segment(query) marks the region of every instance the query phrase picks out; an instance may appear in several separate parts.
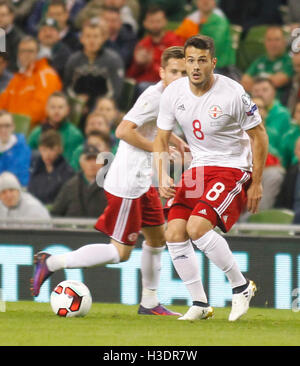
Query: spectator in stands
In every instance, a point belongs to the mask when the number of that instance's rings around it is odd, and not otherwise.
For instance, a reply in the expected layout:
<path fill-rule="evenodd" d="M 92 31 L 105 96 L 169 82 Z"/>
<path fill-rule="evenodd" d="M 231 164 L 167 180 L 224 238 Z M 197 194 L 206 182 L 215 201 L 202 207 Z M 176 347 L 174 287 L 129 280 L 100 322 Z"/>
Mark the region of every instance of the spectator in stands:
<path fill-rule="evenodd" d="M 118 139 L 116 139 L 115 135 L 115 131 L 112 127 L 109 121 L 105 116 L 105 115 L 100 112 L 94 111 L 87 116 L 84 129 L 85 136 L 88 136 L 89 133 L 94 130 L 100 131 L 107 139 L 109 139 L 112 152 L 115 153 L 116 149 L 117 149 Z"/>
<path fill-rule="evenodd" d="M 54 129 L 58 131 L 61 137 L 63 146 L 63 151 L 62 153 L 65 159 L 70 163 L 72 158 L 72 154 L 77 147 L 83 143 L 84 139 L 82 132 L 74 125 L 68 119 L 69 112 L 69 108 L 68 99 L 64 93 L 60 92 L 55 92 L 49 97 L 46 108 L 46 113 L 47 113 L 45 121 L 41 125 L 36 127 L 31 133 L 28 138 L 28 142 L 32 150 L 37 150 L 41 133 L 50 129 Z"/>
<path fill-rule="evenodd" d="M 282 28 L 277 26 L 270 26 L 265 33 L 265 45 L 266 55 L 263 55 L 255 60 L 253 62 L 246 71 L 241 80 L 241 83 L 247 92 L 251 93 L 254 81 L 254 78 L 259 77 L 269 78 L 276 89 L 277 94 L 277 98 L 284 102 L 286 98 L 285 94 L 287 90 L 288 83 L 289 83 L 293 74 L 293 69 L 292 60 L 286 48 L 286 40 Z"/>
<path fill-rule="evenodd" d="M 215 52 L 217 60 L 216 68 L 216 72 L 227 75 L 228 76 L 237 78 L 237 72 L 234 67 L 235 63 L 235 53 L 232 44 L 230 24 L 224 13 L 216 5 L 216 0 L 196 0 L 197 10 L 186 17 L 175 31 L 176 34 L 186 40 L 186 39 L 199 33 L 213 38 L 215 45 Z"/>
<path fill-rule="evenodd" d="M 0 52 L 0 94 L 3 90 L 4 91 L 12 77 L 13 77 L 13 73 L 8 70 L 8 61 L 9 61 L 7 52 Z"/>
<path fill-rule="evenodd" d="M 94 111 L 89 114 L 86 119 L 85 124 L 84 132 L 86 137 L 92 130 L 97 130 L 104 134 L 106 137 L 110 137 L 111 133 L 111 127 L 108 120 L 107 119 L 103 114 L 97 111 Z"/>
<path fill-rule="evenodd" d="M 298 157 L 295 154 L 295 145 L 297 140 L 300 136 L 300 100 L 296 105 L 294 111 L 291 125 L 289 129 L 281 136 L 281 152 L 283 164 L 286 168 L 294 164 L 298 161 Z"/>
<path fill-rule="evenodd" d="M 80 12 L 77 17 L 76 24 L 77 28 L 81 29 L 83 24 L 86 20 L 94 17 L 98 17 L 102 11 L 104 6 L 108 7 L 112 7 L 118 9 L 121 15 L 122 23 L 130 27 L 136 34 L 138 31 L 138 23 L 137 18 L 139 17 L 135 15 L 135 8 L 139 13 L 139 3 L 134 0 L 90 0 Z"/>
<path fill-rule="evenodd" d="M 30 15 L 33 8 L 35 4 L 38 0 L 13 0 L 12 2 L 14 7 L 15 21 L 15 22 L 21 29 L 25 29 L 26 27 L 26 23 L 29 15 Z"/>
<path fill-rule="evenodd" d="M 49 213 L 46 207 L 36 198 L 29 193 L 21 191 L 21 186 L 19 181 L 11 172 L 5 172 L 0 175 L 0 218 L 3 219 L 15 218 L 24 219 L 50 219 Z"/>
<path fill-rule="evenodd" d="M 267 109 L 266 126 L 272 128 L 278 132 L 281 137 L 285 132 L 289 130 L 291 118 L 289 110 L 284 106 L 280 102 L 276 97 L 276 90 L 270 78 L 256 78 L 254 82 L 252 89 L 252 97 L 261 97 L 263 100 Z"/>
<path fill-rule="evenodd" d="M 166 30 L 167 20 L 165 13 L 161 8 L 154 6 L 148 9 L 146 13 L 143 25 L 148 35 L 141 39 L 137 44 L 135 48 L 133 60 L 127 72 L 127 76 L 136 80 L 137 84 L 136 93 L 136 98 L 150 85 L 154 84 L 160 80 L 159 72 L 161 61 L 161 56 L 164 50 L 169 47 L 179 45 L 183 45 L 183 39 L 178 36 L 172 31 Z"/>
<path fill-rule="evenodd" d="M 72 52 L 70 48 L 60 40 L 59 30 L 58 25 L 55 19 L 51 18 L 44 18 L 41 22 L 39 26 L 38 35 L 39 45 L 39 49 L 38 58 L 46 58 L 51 66 L 58 72 L 58 73 L 62 80 L 64 76 L 64 71 L 65 65 L 70 57 Z"/>
<path fill-rule="evenodd" d="M 289 87 L 288 92 L 287 102 L 287 106 L 290 111 L 294 111 L 296 103 L 300 100 L 300 52 L 298 53 L 294 53 L 292 57 L 293 66 L 294 74 Z"/>
<path fill-rule="evenodd" d="M 282 19 L 280 9 L 280 7 L 285 0 L 254 0 L 248 1 L 226 0 L 219 0 L 218 2 L 219 6 L 226 14 L 232 24 L 236 24 L 241 26 L 243 31 L 242 39 L 252 27 L 269 24 L 282 24 Z"/>
<path fill-rule="evenodd" d="M 65 69 L 64 86 L 69 93 L 74 94 L 86 102 L 88 110 L 91 110 L 94 105 L 96 98 L 100 96 L 111 96 L 118 102 L 122 91 L 124 75 L 124 65 L 120 56 L 113 50 L 104 48 L 103 45 L 105 43 L 107 35 L 107 29 L 104 24 L 99 18 L 94 18 L 84 23 L 81 34 L 80 39 L 84 49 L 75 53 L 70 57 L 66 65 Z"/>
<path fill-rule="evenodd" d="M 37 34 L 39 24 L 46 13 L 51 2 L 51 0 L 38 0 L 34 6 L 30 16 L 28 17 L 26 31 L 30 34 L 34 36 Z M 69 15 L 69 19 L 72 24 L 80 11 L 85 5 L 85 0 L 67 0 L 65 1 Z"/>
<path fill-rule="evenodd" d="M 57 23 L 59 31 L 59 36 L 60 40 L 69 47 L 73 51 L 81 50 L 81 46 L 77 32 L 74 26 L 70 20 L 70 13 L 67 7 L 65 0 L 51 0 L 48 7 L 47 12 L 47 17 L 55 19 Z"/>
<path fill-rule="evenodd" d="M 58 131 L 62 139 L 63 147 L 63 155 L 69 163 L 74 150 L 84 141 L 84 137 L 80 129 L 75 126 L 68 118 L 69 113 L 70 109 L 68 98 L 63 92 L 55 92 L 49 97 L 47 105 L 46 110 L 47 115 L 45 121 L 39 126 L 34 129 L 31 133 L 28 139 L 30 145 L 32 149 L 36 150 L 38 147 L 38 143 L 41 133 L 50 129 L 54 129 Z"/>
<path fill-rule="evenodd" d="M 101 166 L 96 163 L 97 156 L 99 152 L 95 146 L 90 145 L 86 145 L 80 157 L 80 164 L 81 170 L 62 187 L 52 207 L 51 212 L 53 216 L 82 217 L 98 217 L 106 207 L 107 203 L 103 188 L 101 188 L 97 185 L 96 178 L 97 172 Z"/>
<path fill-rule="evenodd" d="M 110 128 L 111 150 L 113 154 L 115 154 L 118 147 L 119 141 L 115 134 L 116 129 L 121 120 L 121 114 L 115 102 L 112 98 L 102 97 L 104 98 L 99 98 L 96 102 L 94 112 L 102 115 L 105 117 L 109 124 Z"/>
<path fill-rule="evenodd" d="M 299 219 L 300 207 L 300 137 L 296 140 L 294 152 L 296 158 L 295 162 L 288 168 L 282 185 L 281 190 L 276 201 L 276 207 L 281 208 L 293 210 L 296 214 Z"/>
<path fill-rule="evenodd" d="M 186 14 L 185 7 L 187 5 L 187 1 L 185 0 L 176 0 L 178 1 L 170 0 L 144 0 L 140 1 L 141 8 L 140 13 L 141 11 L 141 15 L 140 18 L 143 19 L 146 12 L 149 7 L 155 5 L 161 7 L 165 12 L 166 16 L 168 20 L 174 22 L 178 22 L 183 20 Z"/>
<path fill-rule="evenodd" d="M 277 131 L 269 127 L 266 127 L 267 132 L 269 137 L 269 149 L 266 161 L 265 168 L 263 172 L 262 180 L 263 190 L 264 193 L 259 205 L 259 210 L 265 210 L 273 208 L 275 204 L 276 198 L 281 188 L 285 173 L 285 171 L 281 163 L 281 156 L 279 146 L 280 136 Z M 262 98 L 251 98 L 256 105 L 262 118 L 264 125 L 267 114 L 267 110 L 264 102 Z"/>
<path fill-rule="evenodd" d="M 140 18 L 140 1 L 138 0 L 101 0 L 103 1 L 103 5 L 109 7 L 113 7 L 119 10 L 121 14 L 122 22 L 124 24 L 131 27 L 134 32 L 137 33 L 139 27 L 138 22 Z"/>
<path fill-rule="evenodd" d="M 85 144 L 83 144 L 80 146 L 74 151 L 71 163 L 72 168 L 76 171 L 80 171 L 80 162 L 79 164 L 81 154 L 84 149 L 85 145 L 92 145 L 96 147 L 99 151 L 99 153 L 106 152 L 110 152 L 111 150 L 111 141 L 109 137 L 104 133 L 99 130 L 91 130 L 86 136 Z"/>
<path fill-rule="evenodd" d="M 110 48 L 114 50 L 119 54 L 122 59 L 126 69 L 128 68 L 132 60 L 134 49 L 137 42 L 137 37 L 132 28 L 122 23 L 121 15 L 119 10 L 115 8 L 111 7 L 104 7 L 103 11 L 101 16 L 107 24 L 108 28 L 108 38 L 104 45 L 106 48 Z"/>
<path fill-rule="evenodd" d="M 15 16 L 15 11 L 11 1 L 7 0 L 0 0 L 0 28 L 5 31 L 5 44 L 6 50 L 9 60 L 8 64 L 8 68 L 10 71 L 15 72 L 18 70 L 17 61 L 17 55 L 18 45 L 21 39 L 24 35 L 23 30 L 16 25 L 14 20 Z"/>
<path fill-rule="evenodd" d="M 21 186 L 27 186 L 29 178 L 29 171 L 31 156 L 31 151 L 27 143 L 23 134 L 14 133 L 14 129 L 15 129 L 13 117 L 9 112 L 4 111 L 0 111 L 0 173 L 7 171 L 11 172 L 17 177 L 20 182 Z"/>
<path fill-rule="evenodd" d="M 39 154 L 33 160 L 28 187 L 28 191 L 41 201 L 43 203 L 48 205 L 53 203 L 62 185 L 75 174 L 73 170 L 62 155 L 63 148 L 60 134 L 55 130 L 51 129 L 42 133 L 39 140 L 39 148 L 38 146 Z"/>
<path fill-rule="evenodd" d="M 298 0 L 287 0 L 288 10 L 288 19 L 287 19 L 289 23 L 300 23 L 300 5 Z"/>
<path fill-rule="evenodd" d="M 18 56 L 19 70 L 10 81 L 7 87 L 0 95 L 0 109 L 4 109 L 12 113 L 25 114 L 31 118 L 31 127 L 33 127 L 41 121 L 45 119 L 45 109 L 48 98 L 53 92 L 61 90 L 62 84 L 57 72 L 50 66 L 45 58 L 38 60 L 38 42 L 34 37 L 26 36 L 20 42 L 18 48 Z"/>
<path fill-rule="evenodd" d="M 99 97 L 95 104 L 94 112 L 104 115 L 104 116 L 107 120 L 112 128 L 115 129 L 119 123 L 121 119 L 121 115 L 115 102 L 112 98 L 104 97 Z"/>

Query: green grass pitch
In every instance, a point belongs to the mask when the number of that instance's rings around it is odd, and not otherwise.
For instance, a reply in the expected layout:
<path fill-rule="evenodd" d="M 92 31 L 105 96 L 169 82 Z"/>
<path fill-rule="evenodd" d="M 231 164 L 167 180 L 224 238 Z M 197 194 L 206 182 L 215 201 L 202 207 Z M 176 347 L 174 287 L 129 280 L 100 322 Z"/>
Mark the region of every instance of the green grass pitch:
<path fill-rule="evenodd" d="M 229 308 L 215 308 L 215 315 L 213 319 L 194 322 L 178 321 L 175 317 L 153 316 L 142 316 L 137 314 L 137 306 L 93 303 L 92 307 L 88 315 L 83 318 L 60 318 L 53 313 L 48 303 L 39 303 L 28 301 L 6 302 L 6 312 L 0 312 L 0 346 L 7 346 L 300 346 L 300 312 L 294 312 L 290 310 L 283 310 L 255 308 L 250 308 L 247 314 L 239 320 L 233 323 L 228 322 Z M 171 309 L 184 313 L 189 308 L 185 306 L 170 306 Z"/>

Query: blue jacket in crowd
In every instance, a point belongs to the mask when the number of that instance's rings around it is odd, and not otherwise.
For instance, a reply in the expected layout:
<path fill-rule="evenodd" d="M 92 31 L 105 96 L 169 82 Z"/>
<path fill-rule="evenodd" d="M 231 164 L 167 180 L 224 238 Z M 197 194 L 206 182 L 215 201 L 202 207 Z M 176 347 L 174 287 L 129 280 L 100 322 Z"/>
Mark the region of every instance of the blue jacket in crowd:
<path fill-rule="evenodd" d="M 29 170 L 31 158 L 31 150 L 29 147 L 23 134 L 15 134 L 17 138 L 17 142 L 8 150 L 0 153 L 0 173 L 5 172 L 3 171 L 8 171 L 14 174 L 19 179 L 21 186 L 27 186 L 29 179 Z"/>

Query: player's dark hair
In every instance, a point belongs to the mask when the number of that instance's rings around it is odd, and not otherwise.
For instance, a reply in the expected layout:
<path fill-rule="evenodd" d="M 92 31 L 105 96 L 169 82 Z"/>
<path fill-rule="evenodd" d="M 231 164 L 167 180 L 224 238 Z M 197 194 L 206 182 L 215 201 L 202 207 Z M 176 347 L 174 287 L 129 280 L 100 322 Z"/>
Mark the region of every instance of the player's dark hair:
<path fill-rule="evenodd" d="M 184 54 L 183 47 L 179 46 L 173 46 L 164 50 L 161 57 L 161 65 L 164 69 L 167 66 L 168 62 L 171 58 L 178 59 L 182 59 L 184 58 Z"/>
<path fill-rule="evenodd" d="M 186 49 L 189 47 L 194 47 L 198 49 L 205 50 L 209 50 L 211 57 L 214 58 L 215 56 L 215 48 L 213 39 L 210 37 L 202 35 L 196 35 L 191 37 L 185 42 L 184 49 L 184 56 L 186 52 Z"/>

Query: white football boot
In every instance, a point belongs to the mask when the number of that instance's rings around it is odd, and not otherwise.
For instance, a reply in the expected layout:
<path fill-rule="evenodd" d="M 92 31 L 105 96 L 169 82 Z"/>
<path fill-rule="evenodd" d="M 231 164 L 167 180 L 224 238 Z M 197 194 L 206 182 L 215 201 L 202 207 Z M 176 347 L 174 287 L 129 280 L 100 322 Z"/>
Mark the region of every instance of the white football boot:
<path fill-rule="evenodd" d="M 189 308 L 189 309 L 184 315 L 177 319 L 180 320 L 187 320 L 192 321 L 204 319 L 207 319 L 214 316 L 214 311 L 212 307 L 208 306 L 209 307 L 203 307 L 194 305 Z"/>
<path fill-rule="evenodd" d="M 251 299 L 254 296 L 257 289 L 255 284 L 253 281 L 249 281 L 249 284 L 247 288 L 243 291 L 237 294 L 233 294 L 232 301 L 232 307 L 231 312 L 229 316 L 229 321 L 234 321 L 238 320 L 241 316 L 247 313 Z"/>

